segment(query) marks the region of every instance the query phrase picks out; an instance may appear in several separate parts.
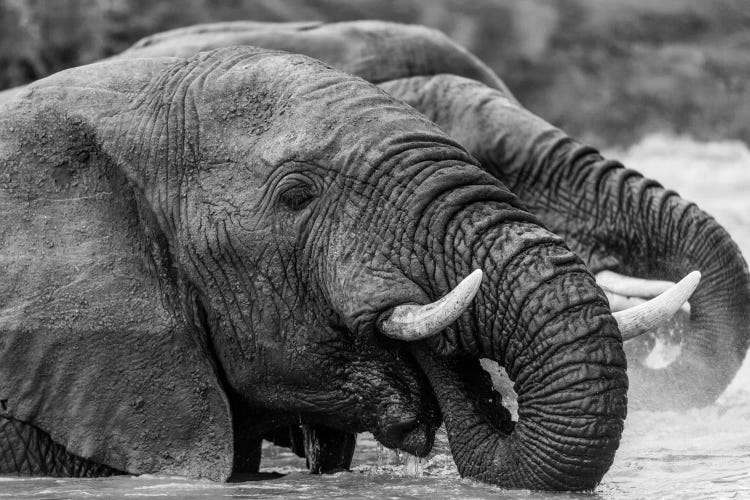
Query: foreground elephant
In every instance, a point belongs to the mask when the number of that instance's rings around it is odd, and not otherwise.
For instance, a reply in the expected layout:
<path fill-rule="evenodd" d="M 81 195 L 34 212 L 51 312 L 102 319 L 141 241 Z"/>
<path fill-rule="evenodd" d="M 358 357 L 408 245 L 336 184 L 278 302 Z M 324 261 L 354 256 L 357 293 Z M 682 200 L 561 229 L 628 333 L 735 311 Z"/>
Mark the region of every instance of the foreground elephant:
<path fill-rule="evenodd" d="M 153 35 L 138 42 L 120 57 L 139 57 L 145 55 L 180 55 L 225 45 L 248 44 L 303 53 L 379 84 L 390 94 L 407 102 L 432 120 L 476 157 L 486 171 L 503 181 L 548 228 L 560 235 L 613 293 L 609 295 L 613 310 L 663 290 L 667 283 L 652 280 L 675 281 L 694 270 L 700 270 L 704 278 L 690 302 L 690 315 L 682 314 L 669 326 L 626 344 L 631 382 L 630 403 L 652 409 L 700 406 L 712 403 L 731 381 L 745 357 L 750 339 L 750 275 L 738 246 L 712 217 L 671 191 L 616 162 L 603 159 L 595 149 L 583 145 L 521 107 L 497 77 L 475 57 L 438 32 L 424 27 L 371 21 L 330 24 L 268 23 L 242 22 L 199 25 Z M 646 283 L 626 279 L 612 283 L 607 270 L 651 280 Z"/>
<path fill-rule="evenodd" d="M 369 84 L 303 56 L 234 47 L 181 58 L 116 60 L 68 70 L 33 84 L 0 108 L 0 256 L 0 471 L 55 475 L 97 475 L 121 472 L 173 474 L 224 480 L 233 473 L 258 471 L 261 437 L 291 423 L 334 425 L 341 433 L 372 432 L 380 442 L 421 456 L 428 452 L 442 415 L 461 475 L 514 488 L 593 489 L 611 464 L 624 424 L 627 382 L 620 334 L 604 295 L 583 262 L 521 206 L 517 198 L 426 118 Z M 514 423 L 499 402 L 477 360 L 490 357 L 506 368 L 519 391 L 519 421 Z M 446 305 L 428 313 L 425 323 L 408 319 L 453 289 Z M 393 339 L 419 332 L 431 338 L 410 342 Z"/>

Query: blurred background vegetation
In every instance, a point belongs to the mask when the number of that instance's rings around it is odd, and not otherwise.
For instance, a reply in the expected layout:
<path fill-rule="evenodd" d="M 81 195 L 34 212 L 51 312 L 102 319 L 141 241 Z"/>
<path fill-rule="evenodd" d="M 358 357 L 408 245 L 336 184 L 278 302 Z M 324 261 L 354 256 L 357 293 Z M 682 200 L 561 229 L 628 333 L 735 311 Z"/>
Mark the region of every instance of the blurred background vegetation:
<path fill-rule="evenodd" d="M 20 85 L 68 67 L 84 64 L 118 53 L 142 37 L 159 31 L 202 22 L 233 20 L 296 21 L 305 20 L 335 21 L 372 18 L 428 25 L 440 29 L 488 63 L 527 107 L 574 135 L 599 146 L 627 145 L 654 131 L 689 135 L 701 139 L 740 139 L 750 143 L 750 5 L 744 0 L 246 0 L 0 0 L 0 89 Z"/>

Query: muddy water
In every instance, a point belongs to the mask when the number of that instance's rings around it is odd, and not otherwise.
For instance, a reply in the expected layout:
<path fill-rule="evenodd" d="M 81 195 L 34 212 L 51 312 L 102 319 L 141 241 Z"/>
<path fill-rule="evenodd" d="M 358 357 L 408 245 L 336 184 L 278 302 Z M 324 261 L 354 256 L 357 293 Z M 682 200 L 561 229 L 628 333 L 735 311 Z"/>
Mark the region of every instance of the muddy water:
<path fill-rule="evenodd" d="M 487 498 L 527 499 L 555 498 L 652 499 L 750 498 L 750 365 L 747 361 L 726 393 L 711 407 L 679 413 L 630 411 L 625 432 L 613 466 L 595 492 L 587 494 L 554 494 L 524 491 L 507 491 L 459 478 L 448 451 L 444 434 L 439 434 L 436 448 L 428 458 L 420 463 L 383 449 L 368 435 L 360 436 L 352 472 L 319 477 L 309 476 L 304 472 L 304 462 L 283 449 L 269 446 L 264 449 L 263 471 L 283 473 L 281 478 L 225 484 L 165 477 L 123 477 L 90 480 L 0 477 L 0 497 L 46 499 L 71 498 L 269 498 L 276 497 L 306 499 L 358 498 L 396 499 Z M 750 256 L 750 150 L 738 143 L 697 143 L 690 140 L 653 136 L 628 150 L 611 154 L 698 203 L 725 225 L 743 249 L 745 255 Z"/>

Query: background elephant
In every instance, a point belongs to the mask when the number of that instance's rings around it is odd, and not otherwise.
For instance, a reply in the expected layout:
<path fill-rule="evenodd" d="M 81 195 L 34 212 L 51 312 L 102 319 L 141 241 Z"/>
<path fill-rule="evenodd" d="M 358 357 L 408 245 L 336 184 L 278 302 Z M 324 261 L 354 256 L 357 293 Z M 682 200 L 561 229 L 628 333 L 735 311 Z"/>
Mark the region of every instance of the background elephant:
<path fill-rule="evenodd" d="M 239 22 L 196 25 L 146 37 L 120 56 L 183 54 L 230 44 L 247 44 L 304 53 L 378 84 L 392 95 L 407 102 L 437 124 L 476 157 L 487 171 L 505 183 L 547 227 L 562 237 L 595 274 L 607 270 L 646 279 L 675 281 L 694 270 L 702 271 L 702 282 L 691 301 L 690 315 L 680 314 L 673 323 L 627 345 L 631 378 L 630 402 L 645 408 L 676 408 L 705 405 L 714 401 L 728 385 L 744 360 L 750 338 L 750 276 L 740 250 L 728 234 L 712 217 L 679 196 L 618 163 L 602 158 L 595 149 L 585 146 L 523 108 L 495 75 L 473 56 L 438 31 L 422 27 L 374 21 L 325 24 Z M 668 354 L 654 362 L 654 349 Z M 437 76 L 446 73 L 473 79 Z"/>
<path fill-rule="evenodd" d="M 591 489 L 612 463 L 626 412 L 627 379 L 620 335 L 604 295 L 584 263 L 538 221 L 502 183 L 479 167 L 469 154 L 422 115 L 360 79 L 333 70 L 305 56 L 234 47 L 183 58 L 120 59 L 69 70 L 32 84 L 0 108 L 0 183 L 2 279 L 0 283 L 0 471 L 61 475 L 93 475 L 120 472 L 173 474 L 224 480 L 234 473 L 257 471 L 261 437 L 289 424 L 331 425 L 346 433 L 371 431 L 381 443 L 422 456 L 428 451 L 441 416 L 445 422 L 453 455 L 462 475 L 505 486 L 544 489 Z M 452 291 L 464 301 L 457 321 L 438 336 L 414 342 L 396 340 L 398 312 L 407 304 L 427 304 Z M 506 368 L 519 394 L 519 421 L 512 423 L 477 360 L 490 357 Z"/>
<path fill-rule="evenodd" d="M 574 136 L 601 147 L 627 146 L 658 130 L 707 140 L 749 140 L 750 99 L 750 56 L 745 48 L 750 42 L 750 25 L 745 4 L 739 0 L 675 0 L 667 2 L 580 0 L 479 0 L 469 3 L 459 0 L 356 0 L 255 0 L 246 3 L 233 0 L 191 0 L 179 4 L 166 0 L 57 0 L 57 8 L 50 8 L 46 2 L 7 0 L 0 2 L 0 89 L 26 83 L 67 68 L 90 63 L 121 52 L 145 35 L 199 23 L 253 19 L 259 21 L 300 21 L 319 20 L 329 22 L 374 19 L 431 26 L 442 31 L 475 54 L 501 76 L 526 107 Z"/>

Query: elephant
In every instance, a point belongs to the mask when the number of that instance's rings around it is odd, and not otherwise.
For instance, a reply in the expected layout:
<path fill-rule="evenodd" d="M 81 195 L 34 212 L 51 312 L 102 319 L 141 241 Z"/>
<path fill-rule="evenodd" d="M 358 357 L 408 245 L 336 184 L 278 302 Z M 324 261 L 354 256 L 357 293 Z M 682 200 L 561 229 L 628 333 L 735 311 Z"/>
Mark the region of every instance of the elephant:
<path fill-rule="evenodd" d="M 252 45 L 305 54 L 379 85 L 391 95 L 406 102 L 433 121 L 471 153 L 487 172 L 505 184 L 546 227 L 561 237 L 597 277 L 615 311 L 654 296 L 691 271 L 700 270 L 703 280 L 690 301 L 689 314 L 682 312 L 670 324 L 626 343 L 630 381 L 629 398 L 632 406 L 649 409 L 670 409 L 709 405 L 725 390 L 744 360 L 750 340 L 750 275 L 740 250 L 725 229 L 700 208 L 616 161 L 604 159 L 594 147 L 586 146 L 522 107 L 505 85 L 486 65 L 439 31 L 420 26 L 376 21 L 361 21 L 334 23 L 264 23 L 244 21 L 198 25 L 152 35 L 139 41 L 118 57 L 139 57 L 143 55 L 178 55 L 228 45 Z M 660 359 L 654 355 L 657 351 L 668 353 Z"/>
<path fill-rule="evenodd" d="M 152 473 L 223 480 L 259 469 L 261 438 L 294 425 L 310 426 L 312 440 L 344 450 L 339 437 L 369 430 L 382 444 L 424 457 L 431 448 L 436 427 L 443 421 L 460 475 L 511 488 L 582 490 L 595 488 L 613 461 L 626 417 L 628 379 L 621 335 L 640 325 L 626 312 L 614 313 L 589 268 L 496 177 L 490 174 L 457 142 L 415 109 L 362 79 L 303 55 L 250 47 L 228 47 L 184 57 L 118 58 L 60 72 L 28 86 L 0 107 L 0 202 L 3 212 L 0 237 L 0 472 L 72 476 Z M 518 421 L 510 419 L 479 360 L 492 359 L 507 370 L 518 393 Z"/>
<path fill-rule="evenodd" d="M 419 455 L 429 452 L 437 425 L 443 420 L 460 474 L 505 487 L 563 490 L 589 490 L 599 482 L 613 460 L 625 419 L 628 381 L 621 335 L 642 327 L 643 308 L 612 314 L 606 295 L 582 260 L 494 175 L 423 114 L 363 80 L 305 56 L 249 47 L 230 47 L 183 57 L 121 57 L 60 73 L 18 90 L 2 104 L 0 130 L 3 278 L 0 283 L 0 472 L 79 476 L 124 473 L 159 473 L 227 480 L 231 475 L 258 471 L 261 439 L 269 435 L 331 458 L 309 457 L 322 468 L 351 461 L 351 434 L 368 430 L 383 444 Z M 519 401 L 518 420 L 513 421 L 480 365 L 480 359 L 495 360 L 513 378 Z M 307 430 L 304 443 L 279 431 L 298 425 Z M 424 70 L 404 59 L 400 78 Z M 653 317 L 664 317 L 665 303 L 657 300 Z M 431 58 L 426 65 L 453 63 L 450 58 Z"/>

